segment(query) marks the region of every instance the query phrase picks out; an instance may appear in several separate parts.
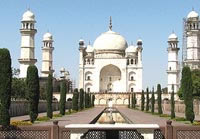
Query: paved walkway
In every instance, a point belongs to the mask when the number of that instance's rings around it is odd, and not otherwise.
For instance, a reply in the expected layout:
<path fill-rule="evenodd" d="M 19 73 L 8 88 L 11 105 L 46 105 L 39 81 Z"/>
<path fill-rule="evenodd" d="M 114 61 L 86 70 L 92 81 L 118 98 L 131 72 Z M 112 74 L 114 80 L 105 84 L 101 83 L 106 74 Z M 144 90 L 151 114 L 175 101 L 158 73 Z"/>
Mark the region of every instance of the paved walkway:
<path fill-rule="evenodd" d="M 88 124 L 100 114 L 104 109 L 104 107 L 96 107 L 91 109 L 90 109 L 75 113 L 70 115 L 66 115 L 62 117 L 56 118 L 58 119 L 55 119 L 59 121 L 59 126 L 64 126 L 70 124 Z M 53 120 L 51 120 L 47 122 L 43 122 L 35 124 L 33 125 L 51 125 L 54 123 L 51 121 L 55 120 L 54 118 Z"/>
<path fill-rule="evenodd" d="M 11 121 L 15 121 L 13 120 L 17 121 L 19 121 L 26 120 L 24 121 L 30 120 L 30 119 L 29 115 L 23 115 L 25 116 L 21 116 L 11 117 Z M 40 113 L 39 112 L 38 117 L 46 116 L 48 114 L 45 112 L 44 113 Z M 53 114 L 59 114 L 59 111 L 54 111 Z"/>
<path fill-rule="evenodd" d="M 150 113 L 146 113 L 139 110 L 135 110 L 124 107 L 118 107 L 119 112 L 123 114 L 130 120 L 134 123 L 137 124 L 158 124 L 160 126 L 165 126 L 168 119 L 163 117 L 158 117 L 160 116 L 153 115 Z M 186 125 L 186 124 L 174 121 L 171 123 L 174 125 Z"/>

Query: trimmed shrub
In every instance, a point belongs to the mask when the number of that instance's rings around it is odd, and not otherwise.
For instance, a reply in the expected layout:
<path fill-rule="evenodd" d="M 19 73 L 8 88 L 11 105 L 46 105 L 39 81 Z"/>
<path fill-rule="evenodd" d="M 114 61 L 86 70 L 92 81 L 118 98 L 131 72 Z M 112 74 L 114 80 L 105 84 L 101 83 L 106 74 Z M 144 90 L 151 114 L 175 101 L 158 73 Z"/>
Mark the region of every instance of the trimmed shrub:
<path fill-rule="evenodd" d="M 147 87 L 146 92 L 146 110 L 148 113 L 149 109 L 149 89 Z"/>
<path fill-rule="evenodd" d="M 11 91 L 12 77 L 11 60 L 10 53 L 8 49 L 2 48 L 4 49 L 0 49 L 0 125 L 5 126 L 9 126 L 10 124 L 10 118 L 9 111 L 11 100 Z"/>
<path fill-rule="evenodd" d="M 38 114 L 38 110 L 39 96 L 40 92 L 39 91 L 39 83 L 38 70 L 36 66 L 32 65 L 33 66 L 29 66 L 27 70 L 27 76 L 26 80 L 28 96 L 29 106 L 29 111 L 30 121 L 33 123 L 37 118 Z"/>
<path fill-rule="evenodd" d="M 46 92 L 47 106 L 47 117 L 52 118 L 53 116 L 52 106 L 53 92 L 53 79 L 52 74 L 49 74 L 46 88 Z"/>
<path fill-rule="evenodd" d="M 151 104 L 151 113 L 154 113 L 154 108 L 155 102 L 154 89 L 153 87 L 152 91 Z"/>
<path fill-rule="evenodd" d="M 189 67 L 184 67 L 182 71 L 181 87 L 181 92 L 182 90 L 185 106 L 185 113 L 186 119 L 192 123 L 193 123 L 195 117 L 193 109 L 193 92 L 192 79 L 191 72 Z"/>
<path fill-rule="evenodd" d="M 94 107 L 95 97 L 95 95 L 92 95 L 92 107 Z"/>
<path fill-rule="evenodd" d="M 80 89 L 80 108 L 81 110 L 84 109 L 84 90 L 82 89 Z"/>
<path fill-rule="evenodd" d="M 60 88 L 61 92 L 61 94 L 60 92 L 61 96 L 59 104 L 60 113 L 61 115 L 65 115 L 65 111 L 66 97 L 66 89 L 67 91 L 66 86 L 66 82 L 63 80 L 61 83 L 61 88 L 60 86 L 61 90 Z"/>
<path fill-rule="evenodd" d="M 142 90 L 141 103 L 141 111 L 144 111 L 144 107 L 145 101 L 144 91 Z"/>
<path fill-rule="evenodd" d="M 157 88 L 158 102 L 158 113 L 160 114 L 164 113 L 162 111 L 162 96 L 161 85 L 159 84 L 158 83 Z"/>
<path fill-rule="evenodd" d="M 133 107 L 135 110 L 136 106 L 136 93 L 133 93 Z"/>
<path fill-rule="evenodd" d="M 75 89 L 75 92 L 73 94 L 72 104 L 72 108 L 74 111 L 78 111 L 78 98 L 79 92 L 78 94 L 78 89 Z"/>
<path fill-rule="evenodd" d="M 172 89 L 171 98 L 171 119 L 174 119 L 175 117 L 175 107 L 174 94 L 174 85 L 172 85 Z"/>

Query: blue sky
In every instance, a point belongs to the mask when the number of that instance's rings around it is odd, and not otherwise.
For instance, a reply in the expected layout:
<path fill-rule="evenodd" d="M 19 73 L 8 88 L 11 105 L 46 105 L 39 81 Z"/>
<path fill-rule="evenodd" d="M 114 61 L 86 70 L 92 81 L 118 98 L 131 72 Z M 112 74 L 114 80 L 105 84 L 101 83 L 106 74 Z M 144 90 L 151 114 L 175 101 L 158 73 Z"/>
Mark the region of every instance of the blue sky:
<path fill-rule="evenodd" d="M 59 71 L 62 66 L 68 69 L 73 79 L 78 79 L 78 69 L 79 59 L 78 42 L 80 38 L 84 39 L 87 44 L 90 40 L 92 44 L 100 34 L 108 30 L 109 16 L 112 16 L 113 24 L 113 31 L 118 32 L 123 36 L 124 36 L 129 44 L 133 41 L 134 45 L 139 37 L 142 39 L 144 44 L 143 48 L 143 88 L 155 86 L 159 83 L 164 87 L 167 85 L 167 76 L 166 72 L 167 64 L 167 40 L 169 35 L 173 29 L 179 38 L 179 47 L 181 47 L 182 41 L 182 20 L 192 9 L 192 7 L 200 14 L 200 0 L 120 0 L 0 0 L 0 48 L 5 47 L 10 50 L 12 58 L 12 67 L 19 68 L 18 59 L 20 55 L 20 35 L 19 31 L 20 27 L 20 23 L 23 13 L 30 7 L 31 11 L 35 14 L 37 22 L 36 27 L 38 31 L 36 35 L 35 44 L 36 50 L 35 48 L 36 57 L 38 60 L 37 64 L 39 71 L 41 68 L 41 59 L 42 53 L 41 49 L 42 45 L 42 35 L 49 30 L 53 35 L 55 40 L 54 47 L 55 47 L 54 54 L 54 66 L 57 76 L 59 76 Z M 181 59 L 181 52 L 178 53 Z"/>

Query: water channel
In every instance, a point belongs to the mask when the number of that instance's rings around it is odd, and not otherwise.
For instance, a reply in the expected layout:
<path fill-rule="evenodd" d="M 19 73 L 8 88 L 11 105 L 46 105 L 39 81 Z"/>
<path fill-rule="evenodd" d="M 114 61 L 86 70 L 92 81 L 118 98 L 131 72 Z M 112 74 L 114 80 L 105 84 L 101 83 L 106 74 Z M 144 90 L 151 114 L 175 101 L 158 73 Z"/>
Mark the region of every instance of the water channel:
<path fill-rule="evenodd" d="M 108 107 L 106 108 L 105 108 L 103 112 L 98 116 L 97 117 L 93 122 L 93 124 L 128 124 L 132 123 L 132 122 L 118 111 L 117 108 L 112 107 Z"/>

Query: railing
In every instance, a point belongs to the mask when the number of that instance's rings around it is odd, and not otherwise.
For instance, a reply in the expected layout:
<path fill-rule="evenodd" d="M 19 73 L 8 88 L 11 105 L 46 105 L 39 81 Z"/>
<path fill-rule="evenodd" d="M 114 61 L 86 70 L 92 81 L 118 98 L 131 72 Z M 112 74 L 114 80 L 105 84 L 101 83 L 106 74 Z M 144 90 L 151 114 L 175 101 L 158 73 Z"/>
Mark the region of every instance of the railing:
<path fill-rule="evenodd" d="M 157 124 L 114 124 L 116 125 L 108 124 L 73 124 L 69 125 L 66 125 L 65 128 L 69 130 L 70 130 L 71 134 L 70 135 L 71 139 L 99 139 L 97 138 L 106 139 L 144 139 L 152 139 L 156 138 L 158 139 L 164 139 L 164 135 L 163 138 L 159 138 L 163 136 L 162 135 L 160 128 Z"/>
<path fill-rule="evenodd" d="M 43 126 L 35 126 L 37 125 L 29 126 L 24 126 L 4 128 L 0 126 L 0 139 L 110 139 L 114 138 L 115 139 L 199 139 L 200 137 L 200 127 L 198 126 L 173 126 L 171 121 L 167 121 L 167 122 L 166 126 L 160 127 L 158 125 L 152 124 L 146 124 L 136 125 L 138 124 L 115 125 L 109 124 L 111 125 L 93 124 L 77 124 L 67 125 L 64 127 L 58 126 L 58 121 L 53 121 L 53 125 Z"/>

